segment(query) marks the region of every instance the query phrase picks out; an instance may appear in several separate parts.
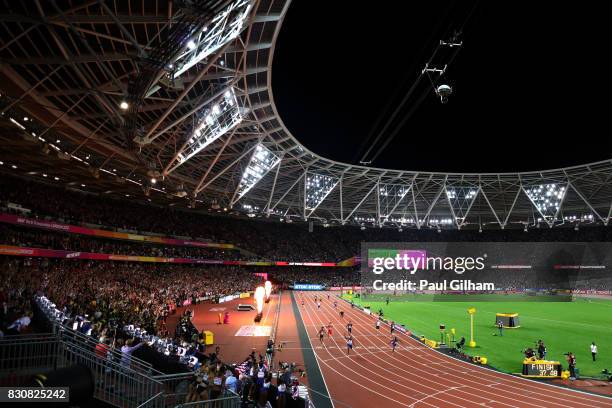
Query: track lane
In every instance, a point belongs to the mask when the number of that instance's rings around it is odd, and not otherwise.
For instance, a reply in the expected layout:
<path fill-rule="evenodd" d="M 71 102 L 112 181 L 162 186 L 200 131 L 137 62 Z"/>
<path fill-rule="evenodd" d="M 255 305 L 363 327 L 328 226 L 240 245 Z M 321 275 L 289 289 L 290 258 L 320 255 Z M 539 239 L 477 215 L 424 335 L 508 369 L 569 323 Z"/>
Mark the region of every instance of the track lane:
<path fill-rule="evenodd" d="M 460 385 L 445 376 L 434 379 L 429 375 L 419 376 L 415 379 L 413 367 L 409 370 L 396 369 L 389 370 L 390 364 L 388 357 L 392 357 L 391 348 L 374 328 L 374 320 L 366 324 L 357 324 L 376 332 L 370 336 L 377 337 L 382 343 L 375 346 L 368 346 L 358 339 L 362 336 L 357 336 L 355 353 L 352 357 L 352 363 L 345 363 L 347 369 L 355 372 L 355 364 L 359 370 L 366 370 L 379 379 L 393 378 L 396 387 L 403 388 L 408 392 L 414 393 L 415 389 L 425 389 L 426 396 L 420 397 L 418 401 L 424 403 L 429 399 L 434 399 L 435 406 L 474 406 L 475 403 L 482 404 L 489 402 L 487 398 L 473 395 L 461 390 L 466 385 Z M 319 321 L 327 324 L 328 319 L 336 319 L 336 332 L 339 326 L 344 327 L 344 323 L 348 322 L 348 318 L 339 323 L 338 310 L 347 310 L 341 306 L 337 309 L 332 309 L 330 301 L 322 302 L 322 309 L 317 311 L 319 315 L 324 316 L 325 320 L 320 317 Z M 388 353 L 386 357 L 380 360 L 382 364 L 376 364 L 370 356 L 372 352 L 367 349 L 372 348 Z M 496 404 L 499 406 L 522 407 L 514 403 L 511 398 L 506 399 L 512 403 Z M 445 393 L 454 395 L 453 399 L 443 399 L 436 396 Z M 309 309 L 314 310 L 314 301 L 305 303 Z M 395 362 L 390 365 L 397 368 L 398 364 Z M 405 383 L 416 384 L 410 388 Z M 406 362 L 397 360 L 401 365 Z M 418 344 L 418 348 L 425 347 Z M 370 370 L 373 365 L 376 369 Z M 401 382 L 396 381 L 401 377 Z M 354 333 L 357 332 L 354 326 Z M 344 338 L 340 337 L 344 343 Z M 410 406 L 415 406 L 413 402 Z"/>
<path fill-rule="evenodd" d="M 547 385 L 497 372 L 448 357 L 428 348 L 416 340 L 404 334 L 396 332 L 402 347 L 392 354 L 387 342 L 390 337 L 379 334 L 374 326 L 375 318 L 367 315 L 357 309 L 352 309 L 348 303 L 335 297 L 330 298 L 338 300 L 338 310 L 332 308 L 332 301 L 325 299 L 327 293 L 302 293 L 297 294 L 305 299 L 305 305 L 299 308 L 309 314 L 310 331 L 316 339 L 313 345 L 318 343 L 317 331 L 320 326 L 335 322 L 333 340 L 335 349 L 328 347 L 325 350 L 314 348 L 321 364 L 329 364 L 337 367 L 337 371 L 345 371 L 347 377 L 356 372 L 367 377 L 386 380 L 397 379 L 394 385 L 409 392 L 417 389 L 418 393 L 412 394 L 417 400 L 407 405 L 411 406 L 486 406 L 541 407 L 564 406 L 589 407 L 612 407 L 612 399 Z M 343 336 L 346 332 L 344 325 L 352 319 L 355 341 L 355 354 L 348 357 L 343 352 L 345 342 Z M 314 295 L 324 298 L 320 311 L 314 305 Z M 344 309 L 345 317 L 342 321 L 337 312 Z M 388 326 L 383 325 L 380 331 L 388 333 Z M 503 391 L 493 389 L 493 387 L 502 387 Z M 416 385 L 413 377 L 419 378 Z M 339 346 L 336 339 L 342 339 Z M 326 353 L 333 358 L 325 358 Z"/>
<path fill-rule="evenodd" d="M 422 384 L 416 380 L 409 380 L 410 386 L 403 383 L 398 383 L 393 376 L 387 376 L 383 366 L 378 370 L 370 369 L 371 362 L 361 359 L 362 355 L 355 352 L 353 356 L 347 356 L 346 362 L 340 361 L 340 357 L 344 357 L 346 348 L 344 336 L 339 344 L 337 331 L 331 338 L 332 344 L 327 344 L 315 347 L 315 354 L 321 363 L 320 354 L 327 354 L 332 360 L 323 361 L 325 365 L 332 368 L 334 372 L 342 376 L 353 383 L 358 387 L 348 390 L 342 387 L 342 382 L 335 388 L 334 383 L 337 377 L 330 381 L 326 375 L 326 381 L 331 394 L 334 395 L 334 388 L 341 392 L 349 391 L 349 396 L 353 402 L 352 406 L 361 406 L 355 405 L 355 400 L 360 402 L 371 401 L 366 405 L 375 404 L 381 400 L 375 396 L 383 397 L 388 400 L 388 406 L 410 406 L 422 400 L 422 406 L 441 407 L 463 407 L 468 406 L 447 401 L 431 395 L 435 393 L 449 391 L 448 387 L 435 388 L 431 393 L 421 392 Z M 314 295 L 309 299 L 305 299 L 305 305 L 301 307 L 300 312 L 305 312 L 311 327 L 311 333 L 316 334 L 321 326 L 326 326 L 330 321 L 325 311 L 316 309 L 314 305 Z M 357 343 L 353 346 L 358 349 L 361 345 Z M 429 398 L 436 401 L 424 402 Z M 330 338 L 326 338 L 326 343 L 330 342 Z M 359 379 L 358 383 L 352 379 Z M 321 316 L 327 317 L 324 321 Z M 335 362 L 335 368 L 331 366 Z"/>
<path fill-rule="evenodd" d="M 459 370 L 463 370 L 462 382 L 475 382 L 465 377 L 473 377 L 478 383 L 485 379 L 495 382 L 488 385 L 498 385 L 502 384 L 513 389 L 514 393 L 522 395 L 522 400 L 531 401 L 530 406 L 537 406 L 539 402 L 549 406 L 551 402 L 560 405 L 568 405 L 579 407 L 591 407 L 612 406 L 612 399 L 585 393 L 580 391 L 570 390 L 543 383 L 533 381 L 491 370 L 459 360 L 448 357 L 425 346 L 416 340 L 406 335 L 400 335 L 413 344 L 421 345 L 421 349 L 413 349 L 427 353 L 428 360 L 434 358 L 446 367 L 455 367 Z M 355 315 L 364 320 L 377 319 L 366 315 L 357 309 Z M 546 389 L 546 400 L 541 399 L 542 389 Z M 349 307 L 347 302 L 342 301 L 346 311 Z M 503 397 L 498 394 L 498 398 Z"/>
<path fill-rule="evenodd" d="M 507 407 L 540 406 L 534 402 L 528 405 L 522 405 L 510 397 L 500 397 L 489 389 L 484 390 L 470 385 L 463 381 L 459 385 L 457 379 L 449 376 L 448 371 L 430 363 L 428 359 L 406 353 L 402 354 L 402 350 L 408 350 L 414 353 L 427 352 L 428 348 L 421 344 L 400 347 L 395 352 L 391 352 L 390 341 L 392 335 L 385 336 L 386 326 L 377 331 L 374 327 L 375 319 L 365 324 L 359 324 L 363 329 L 356 337 L 361 338 L 363 333 L 370 333 L 363 336 L 370 344 L 363 353 L 368 356 L 373 353 L 371 348 L 384 351 L 368 359 L 368 363 L 372 364 L 391 375 L 403 375 L 403 381 L 414 381 L 411 377 L 418 376 L 417 384 L 427 388 L 427 392 L 432 392 L 436 395 L 441 394 L 440 387 L 447 387 L 447 393 L 452 393 L 459 404 L 486 404 L 492 400 L 486 395 L 497 398 L 497 405 Z M 346 302 L 339 301 L 343 304 L 336 309 L 331 307 L 331 302 L 326 303 L 323 310 L 336 321 L 339 326 L 348 323 L 348 319 L 340 319 L 338 311 L 343 310 L 347 316 Z M 379 360 L 382 364 L 374 364 L 373 359 Z M 358 317 L 368 317 L 364 314 L 359 312 Z M 394 370 L 389 370 L 390 363 L 394 366 Z M 433 376 L 430 370 L 436 371 Z M 405 359 L 397 358 L 403 355 Z M 357 333 L 354 326 L 353 332 Z M 424 365 L 427 369 L 423 369 Z"/>
<path fill-rule="evenodd" d="M 331 396 L 334 401 L 342 401 L 342 405 L 353 407 L 355 398 L 359 399 L 366 406 L 375 406 L 377 402 L 383 402 L 389 406 L 408 406 L 427 395 L 422 393 L 418 398 L 407 396 L 375 381 L 360 373 L 348 372 L 338 360 L 339 356 L 337 342 L 334 346 L 333 353 L 331 348 L 319 345 L 318 335 L 314 343 L 312 339 L 317 333 L 322 324 L 319 319 L 315 324 L 314 313 L 310 311 L 310 306 L 305 302 L 304 306 L 299 306 L 300 314 L 305 325 L 308 329 L 310 341 L 322 371 Z M 434 403 L 427 406 L 435 407 Z M 351 384 L 348 388 L 347 382 Z"/>

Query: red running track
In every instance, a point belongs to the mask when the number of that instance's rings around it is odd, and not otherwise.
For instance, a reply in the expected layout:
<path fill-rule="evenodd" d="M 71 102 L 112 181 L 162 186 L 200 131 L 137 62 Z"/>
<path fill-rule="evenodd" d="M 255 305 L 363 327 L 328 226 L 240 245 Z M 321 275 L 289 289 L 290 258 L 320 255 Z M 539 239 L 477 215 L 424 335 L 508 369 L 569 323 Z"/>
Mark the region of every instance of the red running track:
<path fill-rule="evenodd" d="M 498 372 L 449 357 L 429 348 L 407 335 L 395 331 L 400 342 L 395 352 L 391 351 L 390 343 L 391 337 L 389 327 L 383 324 L 378 331 L 375 327 L 376 317 L 368 315 L 332 295 L 327 298 L 329 292 L 296 292 L 298 307 L 330 395 L 336 408 L 349 407 L 527 407 L 612 407 L 612 399 L 546 384 Z M 345 338 L 348 334 L 346 325 L 351 320 L 353 324 L 353 350 L 348 356 Z M 318 332 L 321 326 L 331 323 L 333 327 L 332 337 L 325 337 L 323 345 L 319 341 Z M 315 295 L 323 299 L 319 311 L 314 301 Z M 346 312 L 343 319 L 339 314 L 340 309 Z M 333 300 L 337 301 L 337 310 L 333 306 Z"/>

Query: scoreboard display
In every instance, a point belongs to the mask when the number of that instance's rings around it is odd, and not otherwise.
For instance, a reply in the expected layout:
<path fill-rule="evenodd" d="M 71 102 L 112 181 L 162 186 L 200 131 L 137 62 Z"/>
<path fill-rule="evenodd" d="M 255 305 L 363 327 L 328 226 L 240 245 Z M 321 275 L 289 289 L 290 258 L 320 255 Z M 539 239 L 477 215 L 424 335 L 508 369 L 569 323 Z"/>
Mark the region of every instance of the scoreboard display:
<path fill-rule="evenodd" d="M 522 376 L 526 377 L 545 378 L 557 378 L 561 377 L 562 367 L 559 361 L 534 360 L 530 359 L 525 359 L 523 362 Z"/>
<path fill-rule="evenodd" d="M 292 285 L 292 289 L 295 290 L 310 291 L 308 290 L 316 291 L 320 291 L 325 289 L 324 285 L 312 284 L 303 284 L 295 283 Z"/>

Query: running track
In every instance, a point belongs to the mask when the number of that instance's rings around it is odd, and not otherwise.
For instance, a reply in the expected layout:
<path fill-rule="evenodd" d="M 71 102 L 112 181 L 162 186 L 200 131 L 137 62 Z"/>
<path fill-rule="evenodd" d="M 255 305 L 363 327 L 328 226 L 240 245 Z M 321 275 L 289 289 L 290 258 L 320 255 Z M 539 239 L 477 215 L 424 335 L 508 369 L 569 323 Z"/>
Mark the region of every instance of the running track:
<path fill-rule="evenodd" d="M 545 384 L 497 372 L 448 357 L 425 346 L 418 341 L 396 331 L 400 343 L 396 351 L 392 352 L 389 343 L 391 338 L 389 327 L 383 324 L 379 332 L 375 328 L 376 317 L 369 316 L 333 295 L 327 300 L 328 292 L 296 292 L 296 300 L 311 343 L 303 347 L 313 347 L 316 358 L 335 408 L 383 407 L 573 407 L 577 408 L 596 407 L 612 407 L 612 399 Z M 346 348 L 346 325 L 350 320 L 353 324 L 353 351 L 347 357 Z M 333 336 L 325 338 L 323 346 L 319 343 L 318 331 L 322 325 L 326 326 L 331 322 L 333 326 Z M 316 306 L 314 299 L 315 295 L 323 299 L 320 311 Z M 339 315 L 340 309 L 345 311 L 343 320 Z M 333 306 L 333 300 L 337 300 L 337 310 Z"/>

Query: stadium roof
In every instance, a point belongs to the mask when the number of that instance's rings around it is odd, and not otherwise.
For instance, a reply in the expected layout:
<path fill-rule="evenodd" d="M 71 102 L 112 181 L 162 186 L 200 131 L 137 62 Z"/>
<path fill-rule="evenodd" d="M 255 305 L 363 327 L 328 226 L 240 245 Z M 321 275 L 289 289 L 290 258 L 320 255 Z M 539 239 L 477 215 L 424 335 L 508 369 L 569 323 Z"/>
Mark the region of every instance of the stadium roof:
<path fill-rule="evenodd" d="M 273 49 L 290 1 L 210 0 L 112 2 L 51 0 L 2 3 L 1 9 L 0 134 L 2 170 L 87 191 L 148 199 L 162 204 L 235 209 L 253 217 L 270 216 L 285 220 L 313 220 L 321 223 L 448 228 L 488 226 L 584 224 L 609 222 L 612 208 L 612 160 L 565 168 L 515 173 L 462 174 L 383 169 L 336 162 L 309 151 L 298 140 L 309 135 L 291 135 L 278 115 L 271 88 Z"/>

